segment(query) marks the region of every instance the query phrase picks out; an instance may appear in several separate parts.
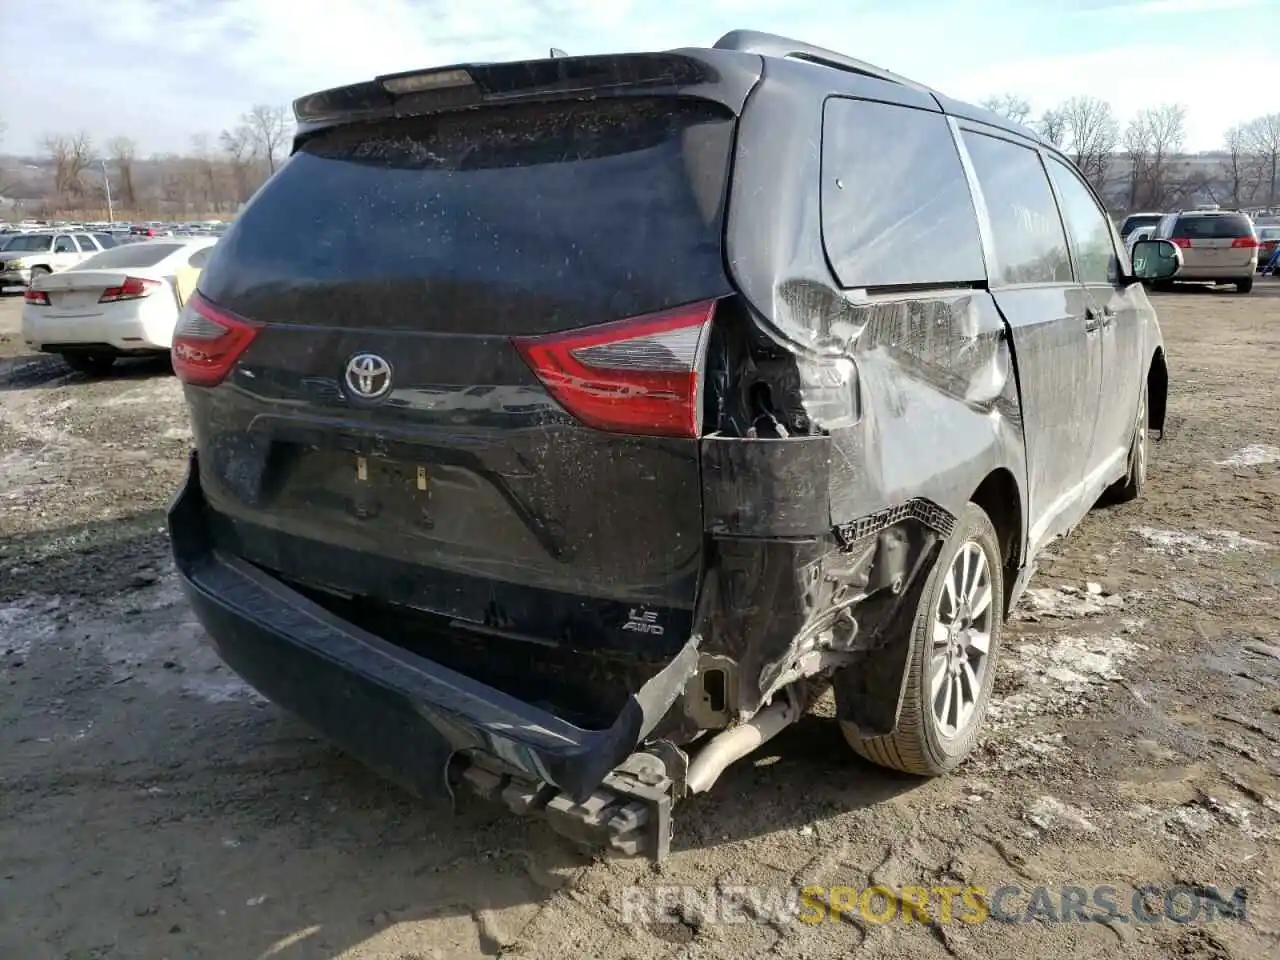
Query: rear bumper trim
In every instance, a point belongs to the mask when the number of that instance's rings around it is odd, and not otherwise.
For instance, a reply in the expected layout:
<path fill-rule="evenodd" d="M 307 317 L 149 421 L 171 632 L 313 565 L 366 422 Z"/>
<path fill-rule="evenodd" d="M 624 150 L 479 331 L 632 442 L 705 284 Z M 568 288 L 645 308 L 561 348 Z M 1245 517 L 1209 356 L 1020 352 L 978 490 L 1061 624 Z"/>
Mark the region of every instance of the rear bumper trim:
<path fill-rule="evenodd" d="M 556 787 L 581 803 L 626 758 L 675 698 L 697 655 L 695 639 L 631 700 L 607 730 L 586 730 L 462 674 L 400 648 L 337 617 L 262 570 L 215 547 L 209 534 L 207 508 L 200 485 L 197 454 L 193 451 L 186 480 L 170 505 L 168 517 L 173 554 L 185 593 L 216 650 L 227 665 L 263 695 L 305 721 L 365 763 L 417 793 L 429 793 L 444 777 L 442 744 L 447 752 L 474 752 L 490 757 L 514 771 Z"/>

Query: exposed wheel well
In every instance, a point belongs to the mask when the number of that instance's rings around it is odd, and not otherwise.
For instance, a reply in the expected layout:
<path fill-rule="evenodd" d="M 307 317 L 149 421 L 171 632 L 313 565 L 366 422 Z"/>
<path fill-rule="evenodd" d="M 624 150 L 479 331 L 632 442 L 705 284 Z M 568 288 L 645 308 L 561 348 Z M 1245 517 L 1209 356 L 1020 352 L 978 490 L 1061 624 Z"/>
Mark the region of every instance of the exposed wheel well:
<path fill-rule="evenodd" d="M 1154 352 L 1147 375 L 1148 399 L 1148 428 L 1164 432 L 1169 378 L 1163 349 L 1158 347 Z"/>
<path fill-rule="evenodd" d="M 1006 584 L 1003 613 L 1007 618 L 1010 591 L 1008 587 L 1016 576 L 1021 562 L 1022 522 L 1021 500 L 1016 481 L 1011 472 L 1002 468 L 994 471 L 985 478 L 970 498 L 987 513 L 995 527 L 1001 548 Z"/>

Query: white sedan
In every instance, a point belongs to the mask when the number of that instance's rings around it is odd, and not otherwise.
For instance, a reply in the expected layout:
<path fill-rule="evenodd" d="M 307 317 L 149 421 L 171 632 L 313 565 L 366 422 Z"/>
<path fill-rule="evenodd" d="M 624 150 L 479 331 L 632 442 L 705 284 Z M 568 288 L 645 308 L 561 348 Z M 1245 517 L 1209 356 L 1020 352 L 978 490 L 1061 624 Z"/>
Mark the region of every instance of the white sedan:
<path fill-rule="evenodd" d="M 22 322 L 23 338 L 29 348 L 59 355 L 76 371 L 103 373 L 120 357 L 168 352 L 178 316 L 216 242 L 216 238 L 156 240 L 119 246 L 91 257 L 70 270 L 36 277 L 25 294 Z"/>

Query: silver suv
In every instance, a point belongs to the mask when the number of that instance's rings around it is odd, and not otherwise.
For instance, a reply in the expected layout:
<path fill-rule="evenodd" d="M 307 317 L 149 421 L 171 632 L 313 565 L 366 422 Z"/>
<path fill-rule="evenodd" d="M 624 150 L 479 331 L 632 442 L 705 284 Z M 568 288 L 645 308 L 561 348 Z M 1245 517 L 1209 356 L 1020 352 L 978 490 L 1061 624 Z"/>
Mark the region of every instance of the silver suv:
<path fill-rule="evenodd" d="M 1250 293 L 1258 263 L 1259 241 L 1252 220 L 1240 211 L 1208 210 L 1172 212 L 1164 216 L 1157 227 L 1153 237 L 1170 240 L 1182 250 L 1183 263 L 1176 275 L 1176 281 L 1205 282 L 1234 284 L 1240 293 Z"/>

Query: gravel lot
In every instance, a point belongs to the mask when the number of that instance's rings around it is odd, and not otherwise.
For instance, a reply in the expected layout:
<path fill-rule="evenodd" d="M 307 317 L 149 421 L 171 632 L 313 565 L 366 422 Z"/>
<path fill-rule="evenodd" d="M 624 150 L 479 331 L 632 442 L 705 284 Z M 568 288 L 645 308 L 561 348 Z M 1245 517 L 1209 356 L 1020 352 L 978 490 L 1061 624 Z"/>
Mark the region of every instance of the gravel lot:
<path fill-rule="evenodd" d="M 1169 430 L 1154 450 L 1150 487 L 1140 503 L 1096 511 L 1067 542 L 1055 545 L 1009 633 L 992 728 L 978 755 L 955 775 L 929 783 L 893 776 L 855 760 L 830 721 L 811 716 L 679 811 L 675 852 L 666 864 L 584 859 L 543 826 L 491 810 L 418 802 L 389 787 L 249 691 L 208 652 L 172 578 L 162 512 L 182 473 L 189 435 L 179 387 L 164 364 L 132 364 L 96 381 L 69 372 L 55 359 L 26 356 L 16 333 L 20 299 L 0 300 L 0 953 L 3 958 L 205 958 L 734 957 L 1036 957 L 1235 958 L 1280 956 L 1280 500 L 1280 281 L 1261 282 L 1250 297 L 1196 290 L 1157 297 L 1173 381 Z M 870 923 L 853 913 L 838 923 L 713 923 L 691 910 L 678 922 L 622 923 L 622 889 L 632 885 L 866 885 L 1114 885 L 1124 906 L 1134 885 L 1248 887 L 1246 919 L 1210 923 Z"/>

